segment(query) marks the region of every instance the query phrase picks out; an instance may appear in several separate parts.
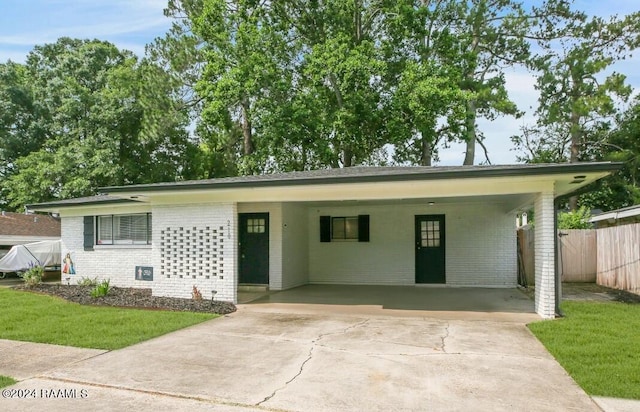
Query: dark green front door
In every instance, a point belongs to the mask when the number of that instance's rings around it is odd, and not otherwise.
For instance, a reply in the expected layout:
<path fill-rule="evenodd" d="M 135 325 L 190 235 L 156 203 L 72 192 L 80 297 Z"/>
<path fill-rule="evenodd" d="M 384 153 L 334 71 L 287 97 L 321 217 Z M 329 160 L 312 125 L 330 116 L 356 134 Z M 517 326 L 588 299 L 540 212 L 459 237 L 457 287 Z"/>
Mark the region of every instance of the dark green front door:
<path fill-rule="evenodd" d="M 415 217 L 415 252 L 416 268 L 415 281 L 417 284 L 424 283 L 441 284 L 446 283 L 445 270 L 445 215 L 419 215 Z"/>
<path fill-rule="evenodd" d="M 247 213 L 239 215 L 239 283 L 246 284 L 269 284 L 269 213 Z"/>

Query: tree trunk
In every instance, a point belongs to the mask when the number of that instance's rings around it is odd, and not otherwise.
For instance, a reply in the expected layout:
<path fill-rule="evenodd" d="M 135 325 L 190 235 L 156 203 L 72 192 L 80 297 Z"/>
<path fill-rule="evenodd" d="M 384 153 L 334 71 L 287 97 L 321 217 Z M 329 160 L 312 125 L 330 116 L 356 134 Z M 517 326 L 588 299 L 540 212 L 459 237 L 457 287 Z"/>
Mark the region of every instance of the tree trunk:
<path fill-rule="evenodd" d="M 432 151 L 433 149 L 431 139 L 427 136 L 425 136 L 425 133 L 421 133 L 422 136 L 421 141 L 421 153 L 420 166 L 432 166 Z"/>
<path fill-rule="evenodd" d="M 250 108 L 249 104 L 248 99 L 244 98 L 241 105 L 242 109 L 242 120 L 243 142 L 243 152 L 245 156 L 254 153 L 254 145 L 252 139 L 252 127 L 251 122 L 249 118 L 249 110 Z"/>
<path fill-rule="evenodd" d="M 353 156 L 351 148 L 347 147 L 346 146 L 343 150 L 343 167 L 352 167 L 353 165 L 352 158 Z"/>
<path fill-rule="evenodd" d="M 473 165 L 475 157 L 476 133 L 476 108 L 475 101 L 469 100 L 466 106 L 466 118 L 465 122 L 466 134 L 466 152 L 464 161 L 462 165 Z"/>
<path fill-rule="evenodd" d="M 576 79 L 573 79 L 574 89 L 572 92 L 571 98 L 573 102 L 570 120 L 570 133 L 571 137 L 570 156 L 569 162 L 572 163 L 579 162 L 582 143 L 582 132 L 580 124 L 581 117 L 575 106 L 576 102 L 580 97 L 580 92 L 577 85 Z M 571 196 L 569 199 L 569 209 L 575 212 L 578 208 L 578 196 Z"/>

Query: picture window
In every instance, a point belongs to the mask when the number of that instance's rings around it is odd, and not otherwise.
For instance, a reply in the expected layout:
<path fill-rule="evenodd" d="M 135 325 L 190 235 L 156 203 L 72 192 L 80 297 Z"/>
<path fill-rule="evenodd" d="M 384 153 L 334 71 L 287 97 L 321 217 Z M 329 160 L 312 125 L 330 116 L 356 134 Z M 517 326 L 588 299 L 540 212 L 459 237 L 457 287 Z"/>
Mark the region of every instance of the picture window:
<path fill-rule="evenodd" d="M 358 216 L 353 216 L 351 217 L 332 217 L 331 234 L 332 240 L 358 240 Z"/>
<path fill-rule="evenodd" d="M 152 220 L 150 212 L 145 214 L 119 215 L 107 215 L 97 216 L 96 244 L 99 245 L 150 245 L 152 236 Z"/>

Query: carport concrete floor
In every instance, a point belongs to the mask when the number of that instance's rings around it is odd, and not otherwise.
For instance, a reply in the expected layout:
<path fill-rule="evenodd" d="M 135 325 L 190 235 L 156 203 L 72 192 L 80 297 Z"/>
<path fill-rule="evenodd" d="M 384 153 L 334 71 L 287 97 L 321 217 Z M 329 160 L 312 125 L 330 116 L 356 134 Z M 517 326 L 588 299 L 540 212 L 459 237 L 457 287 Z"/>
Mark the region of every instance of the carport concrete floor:
<path fill-rule="evenodd" d="M 252 304 L 240 305 L 238 312 L 123 349 L 101 354 L 37 374 L 15 385 L 11 389 L 36 390 L 37 399 L 1 399 L 2 410 L 23 411 L 45 409 L 49 411 L 84 410 L 208 410 L 231 411 L 259 410 L 296 411 L 468 411 L 506 411 L 519 410 L 542 411 L 598 411 L 596 404 L 584 393 L 526 328 L 525 323 L 538 318 L 535 314 L 517 312 L 522 303 L 530 312 L 532 304 L 528 298 L 521 303 L 518 290 L 501 290 L 425 289 L 427 296 L 435 292 L 432 310 L 420 310 L 414 296 L 384 304 L 361 302 L 336 294 L 334 302 L 298 302 L 305 295 L 302 290 L 289 291 L 299 295 L 294 299 L 290 294 L 272 294 Z M 475 301 L 482 302 L 485 296 L 512 296 L 517 302 L 506 301 L 496 307 L 489 305 L 480 316 L 465 317 Z M 458 310 L 449 305 L 436 306 L 438 292 L 455 299 Z M 63 389 L 70 396 L 54 398 L 41 396 L 43 390 Z M 313 291 L 320 290 L 312 287 L 307 295 L 307 300 L 320 299 Z M 292 298 L 296 303 L 278 302 Z"/>

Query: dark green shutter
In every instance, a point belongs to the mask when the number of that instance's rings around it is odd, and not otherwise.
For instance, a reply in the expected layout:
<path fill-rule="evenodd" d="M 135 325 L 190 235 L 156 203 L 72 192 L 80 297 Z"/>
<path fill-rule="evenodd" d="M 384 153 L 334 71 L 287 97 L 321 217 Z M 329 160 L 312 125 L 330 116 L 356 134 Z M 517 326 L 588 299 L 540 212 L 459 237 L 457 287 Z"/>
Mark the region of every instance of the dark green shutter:
<path fill-rule="evenodd" d="M 369 225 L 370 227 L 369 221 L 370 223 L 369 215 L 358 215 L 358 242 L 369 242 L 370 238 L 370 233 L 369 235 L 370 230 Z"/>
<path fill-rule="evenodd" d="M 329 216 L 320 216 L 320 241 L 323 242 L 331 242 L 331 217 Z"/>
<path fill-rule="evenodd" d="M 95 225 L 94 224 L 94 216 L 84 216 L 84 251 L 91 251 L 93 250 L 95 234 L 94 229 Z"/>

